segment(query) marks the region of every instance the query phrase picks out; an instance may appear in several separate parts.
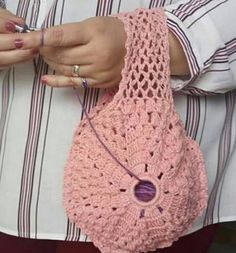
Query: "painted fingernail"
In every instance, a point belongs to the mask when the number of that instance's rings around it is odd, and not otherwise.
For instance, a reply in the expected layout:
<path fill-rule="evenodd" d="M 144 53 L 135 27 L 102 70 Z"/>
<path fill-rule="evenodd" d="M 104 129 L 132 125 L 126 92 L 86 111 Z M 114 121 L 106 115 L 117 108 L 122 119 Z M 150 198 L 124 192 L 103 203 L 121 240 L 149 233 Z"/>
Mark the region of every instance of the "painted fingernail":
<path fill-rule="evenodd" d="M 23 44 L 23 40 L 19 39 L 16 39 L 15 42 L 15 47 L 19 49 L 20 48 L 22 48 Z"/>
<path fill-rule="evenodd" d="M 15 24 L 11 22 L 6 22 L 5 26 L 6 30 L 11 32 L 15 32 L 16 28 L 15 29 Z"/>
<path fill-rule="evenodd" d="M 47 84 L 47 78 L 46 77 L 42 77 L 41 80 L 43 84 Z"/>
<path fill-rule="evenodd" d="M 39 49 L 37 48 L 33 48 L 31 52 L 33 52 L 31 53 L 35 55 L 39 53 Z"/>

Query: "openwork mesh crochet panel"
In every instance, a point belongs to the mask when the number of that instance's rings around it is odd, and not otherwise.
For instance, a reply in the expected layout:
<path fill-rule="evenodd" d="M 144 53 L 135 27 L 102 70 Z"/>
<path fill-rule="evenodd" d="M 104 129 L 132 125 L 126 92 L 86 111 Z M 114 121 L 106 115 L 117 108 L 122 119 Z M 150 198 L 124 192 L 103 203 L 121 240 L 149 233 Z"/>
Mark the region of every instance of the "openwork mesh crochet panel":
<path fill-rule="evenodd" d="M 65 169 L 64 188 L 64 205 L 69 218 L 87 234 L 98 248 L 104 253 L 135 253 L 153 251 L 158 248 L 168 247 L 188 230 L 207 205 L 207 180 L 202 153 L 197 143 L 186 136 L 183 125 L 174 107 L 170 81 L 168 33 L 165 15 L 162 8 L 149 10 L 139 9 L 134 12 L 121 14 L 117 16 L 124 24 L 127 33 L 125 65 L 122 74 L 122 78 L 118 89 L 109 90 L 89 114 L 92 123 L 101 139 L 122 164 L 145 182 L 145 186 L 139 184 L 138 180 L 132 176 L 114 160 L 97 139 L 86 118 L 81 121 L 75 133 L 72 146 Z M 151 188 L 152 193 L 139 198 L 138 191 L 150 191 Z"/>

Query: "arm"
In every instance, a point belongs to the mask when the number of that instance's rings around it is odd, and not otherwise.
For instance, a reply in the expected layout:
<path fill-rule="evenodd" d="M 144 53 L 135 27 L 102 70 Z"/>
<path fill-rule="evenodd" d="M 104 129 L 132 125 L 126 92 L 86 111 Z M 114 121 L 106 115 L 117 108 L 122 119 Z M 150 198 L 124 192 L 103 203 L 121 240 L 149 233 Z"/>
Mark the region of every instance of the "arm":
<path fill-rule="evenodd" d="M 190 70 L 188 65 L 187 58 L 185 54 L 182 46 L 177 37 L 170 31 L 169 32 L 169 37 L 170 55 L 170 65 L 171 75 L 176 76 L 189 76 L 190 74 Z"/>
<path fill-rule="evenodd" d="M 193 86 L 202 90 L 219 93 L 223 93 L 236 88 L 236 26 L 235 28 L 236 18 L 235 14 L 236 6 L 236 0 L 191 1 L 181 0 L 174 4 L 164 6 L 168 20 L 168 27 L 173 36 L 178 40 L 182 47 L 182 52 L 177 55 L 171 56 L 171 62 L 173 73 L 173 86 L 176 90 L 187 89 Z M 178 50 L 178 44 L 174 43 L 170 40 L 170 45 L 172 53 Z M 185 58 L 188 64 L 190 75 L 188 79 L 182 77 L 188 73 L 186 67 L 186 63 Z M 182 57 L 184 52 L 186 58 Z M 180 70 L 178 66 L 181 66 Z"/>

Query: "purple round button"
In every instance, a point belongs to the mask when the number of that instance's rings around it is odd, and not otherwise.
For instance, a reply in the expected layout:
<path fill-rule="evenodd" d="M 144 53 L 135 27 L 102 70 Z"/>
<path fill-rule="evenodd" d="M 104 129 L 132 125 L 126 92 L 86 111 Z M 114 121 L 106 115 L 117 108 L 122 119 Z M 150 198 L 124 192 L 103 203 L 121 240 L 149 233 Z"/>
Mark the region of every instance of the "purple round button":
<path fill-rule="evenodd" d="M 147 202 L 151 201 L 155 196 L 156 194 L 156 188 L 154 184 L 150 181 L 146 180 L 142 180 L 137 184 L 135 185 L 134 190 L 135 197 L 140 201 Z"/>

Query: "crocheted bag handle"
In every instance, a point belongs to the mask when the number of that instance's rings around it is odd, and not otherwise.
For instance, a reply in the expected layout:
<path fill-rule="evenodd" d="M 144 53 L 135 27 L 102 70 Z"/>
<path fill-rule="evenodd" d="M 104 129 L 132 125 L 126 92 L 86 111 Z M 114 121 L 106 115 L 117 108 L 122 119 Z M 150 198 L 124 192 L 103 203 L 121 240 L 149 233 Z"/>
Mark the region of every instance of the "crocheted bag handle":
<path fill-rule="evenodd" d="M 81 121 L 75 133 L 65 170 L 64 185 L 64 203 L 67 214 L 71 222 L 82 229 L 103 253 L 138 253 L 152 251 L 158 248 L 168 247 L 188 230 L 206 207 L 207 201 L 207 179 L 203 157 L 198 144 L 186 136 L 184 127 L 174 107 L 170 83 L 168 32 L 165 15 L 162 8 L 148 10 L 139 9 L 131 13 L 127 13 L 116 15 L 124 24 L 127 33 L 125 65 L 122 71 L 122 79 L 118 90 L 108 91 L 89 114 L 89 118 L 101 139 L 117 158 L 130 170 L 143 180 L 142 184 L 119 165 L 102 146 L 86 118 Z"/>
<path fill-rule="evenodd" d="M 170 91 L 171 93 L 170 84 L 169 54 L 168 31 L 166 23 L 166 17 L 160 7 L 159 9 L 153 9 L 148 11 L 144 9 L 139 9 L 139 11 L 135 13 L 127 13 L 116 15 L 123 22 L 127 34 L 126 47 L 127 53 L 125 57 L 125 66 L 122 72 L 122 80 L 119 85 L 120 89 L 119 90 L 123 98 L 131 98 L 136 96 L 144 99 L 146 97 L 155 99 L 167 95 L 168 95 L 165 99 L 171 100 Z M 142 91 L 138 90 L 141 86 Z M 150 15 L 152 11 L 154 15 Z M 139 29 L 142 29 L 141 34 Z"/>
<path fill-rule="evenodd" d="M 110 102 L 111 107 L 119 105 L 119 102 L 126 103 L 126 109 L 128 109 L 127 102 L 131 101 L 135 103 L 139 100 L 140 103 L 145 103 L 149 106 L 152 106 L 159 101 L 165 100 L 167 105 L 173 105 L 172 92 L 170 86 L 169 52 L 168 33 L 168 29 L 166 23 L 166 17 L 163 13 L 163 8 L 158 8 L 150 10 L 140 8 L 136 12 L 116 14 L 112 16 L 119 19 L 124 23 L 124 27 L 127 35 L 126 46 L 126 55 L 124 61 L 124 67 L 121 74 L 122 78 L 119 84 L 119 88 L 107 92 L 103 98 L 99 101 L 98 105 Z M 112 101 L 107 97 L 112 96 Z M 139 28 L 143 29 L 141 34 Z"/>

